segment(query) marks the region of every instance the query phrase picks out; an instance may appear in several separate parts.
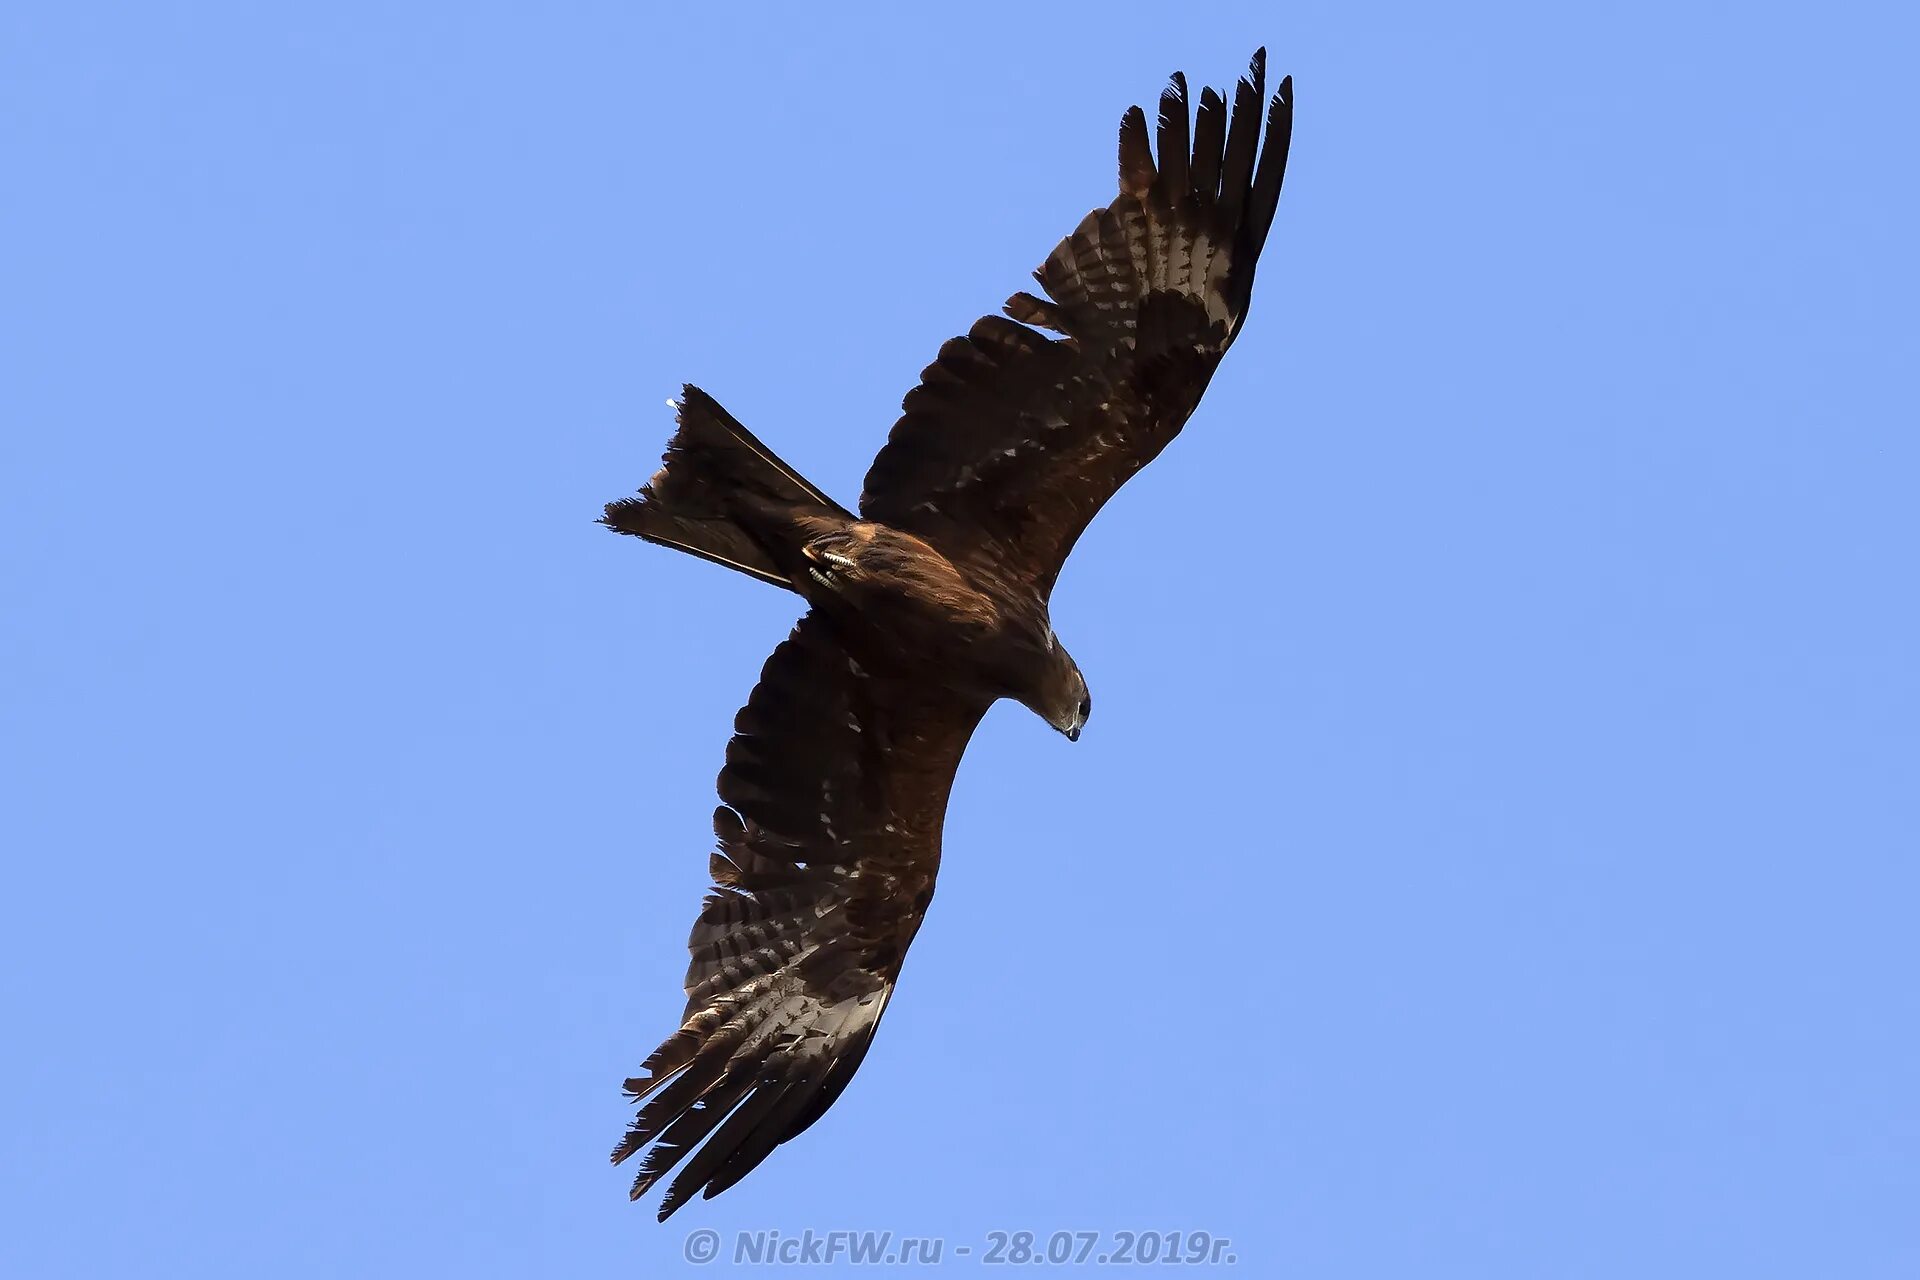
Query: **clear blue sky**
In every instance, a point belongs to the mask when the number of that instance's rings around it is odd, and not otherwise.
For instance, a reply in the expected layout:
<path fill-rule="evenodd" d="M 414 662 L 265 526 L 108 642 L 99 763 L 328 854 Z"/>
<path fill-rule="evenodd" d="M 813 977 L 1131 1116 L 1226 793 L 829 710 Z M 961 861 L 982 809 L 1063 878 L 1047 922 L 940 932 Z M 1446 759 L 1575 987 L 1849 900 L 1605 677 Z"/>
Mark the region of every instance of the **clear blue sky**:
<path fill-rule="evenodd" d="M 3 1272 L 19 1276 L 637 1276 L 673 1269 L 688 1229 L 872 1227 L 979 1244 L 992 1229 L 1204 1229 L 1233 1239 L 1242 1274 L 1326 1277 L 1920 1276 L 1920 680 L 1914 20 L 1890 6 L 1351 4 L 765 9 L 604 5 L 10 5 L 1 20 L 5 742 Z M 849 499 L 918 370 L 1112 192 L 1114 127 L 1174 69 L 1222 84 L 1260 42 L 1299 85 L 1295 157 L 1249 323 L 1188 433 L 1103 513 L 1063 576 L 1054 618 L 1091 680 L 1099 710 L 1077 746 L 1011 705 L 992 713 L 960 771 L 940 892 L 872 1057 L 827 1119 L 728 1194 L 657 1226 L 604 1156 L 629 1114 L 617 1086 L 678 1017 L 684 936 L 704 885 L 712 786 L 731 718 L 796 602 L 753 581 L 597 530 L 592 517 L 654 468 L 680 381 L 698 380 L 825 488 Z"/>

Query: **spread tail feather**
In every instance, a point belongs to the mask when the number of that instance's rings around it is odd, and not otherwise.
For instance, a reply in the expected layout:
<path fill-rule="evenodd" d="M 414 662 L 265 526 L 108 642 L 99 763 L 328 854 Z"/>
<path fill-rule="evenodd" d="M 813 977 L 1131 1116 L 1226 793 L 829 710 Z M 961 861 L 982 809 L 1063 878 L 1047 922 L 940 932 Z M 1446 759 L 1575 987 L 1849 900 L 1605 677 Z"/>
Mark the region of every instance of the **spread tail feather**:
<path fill-rule="evenodd" d="M 661 468 L 635 496 L 608 503 L 600 522 L 615 531 L 676 548 L 791 590 L 795 585 L 757 531 L 751 512 L 765 507 L 811 509 L 846 516 L 846 512 L 779 458 L 704 391 L 688 383 L 677 405 L 678 429 L 668 444 Z"/>

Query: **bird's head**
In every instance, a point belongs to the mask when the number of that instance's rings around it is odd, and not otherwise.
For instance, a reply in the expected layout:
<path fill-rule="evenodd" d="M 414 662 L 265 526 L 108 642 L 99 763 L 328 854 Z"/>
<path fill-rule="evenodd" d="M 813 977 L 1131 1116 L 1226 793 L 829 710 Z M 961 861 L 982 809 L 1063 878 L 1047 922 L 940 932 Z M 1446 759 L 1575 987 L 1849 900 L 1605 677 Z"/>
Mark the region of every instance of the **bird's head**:
<path fill-rule="evenodd" d="M 1049 644 L 1038 691 L 1026 704 L 1071 741 L 1077 741 L 1091 712 L 1091 700 L 1086 681 L 1074 660 L 1052 637 L 1049 629 Z"/>

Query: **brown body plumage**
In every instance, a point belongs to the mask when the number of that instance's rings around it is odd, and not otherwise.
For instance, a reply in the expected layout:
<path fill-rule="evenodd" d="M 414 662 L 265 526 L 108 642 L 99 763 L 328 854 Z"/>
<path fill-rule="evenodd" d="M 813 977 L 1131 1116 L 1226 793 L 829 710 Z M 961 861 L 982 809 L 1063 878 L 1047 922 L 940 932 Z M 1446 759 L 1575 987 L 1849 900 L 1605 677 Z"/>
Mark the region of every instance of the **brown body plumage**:
<path fill-rule="evenodd" d="M 609 504 L 604 521 L 616 529 L 721 560 L 798 593 L 827 621 L 844 649 L 864 666 L 943 688 L 958 700 L 986 706 L 1002 696 L 1020 701 L 1072 736 L 1086 719 L 1078 709 L 1086 690 L 1076 666 L 1054 638 L 1045 595 L 1036 583 L 987 556 L 945 553 L 921 536 L 885 523 L 856 517 L 812 489 L 705 393 L 689 384 L 679 403 L 680 428 L 669 447 L 668 462 L 638 497 Z"/>
<path fill-rule="evenodd" d="M 691 934 L 685 1021 L 627 1085 L 645 1104 L 614 1158 L 647 1151 L 632 1191 L 636 1198 L 686 1159 L 661 1205 L 663 1219 L 695 1192 L 721 1192 L 824 1112 L 860 1063 L 933 892 L 946 800 L 967 739 L 993 700 L 1014 698 L 1075 739 L 1091 711 L 1085 681 L 1052 629 L 1047 603 L 1063 560 L 1098 507 L 1179 432 L 1242 323 L 1283 178 L 1292 110 L 1290 81 L 1264 102 L 1262 51 L 1228 105 L 1209 88 L 1191 119 L 1185 82 L 1177 75 L 1161 101 L 1157 164 L 1143 112 L 1130 109 L 1120 128 L 1120 197 L 1087 217 L 1035 273 L 1047 297 L 1022 293 L 942 349 L 903 404 L 903 415 L 869 473 L 857 516 L 823 495 L 696 387 L 686 387 L 663 467 L 637 496 L 609 504 L 603 521 L 615 530 L 685 550 L 801 594 L 810 610 L 770 659 L 736 726 L 719 782 L 712 892 Z"/>

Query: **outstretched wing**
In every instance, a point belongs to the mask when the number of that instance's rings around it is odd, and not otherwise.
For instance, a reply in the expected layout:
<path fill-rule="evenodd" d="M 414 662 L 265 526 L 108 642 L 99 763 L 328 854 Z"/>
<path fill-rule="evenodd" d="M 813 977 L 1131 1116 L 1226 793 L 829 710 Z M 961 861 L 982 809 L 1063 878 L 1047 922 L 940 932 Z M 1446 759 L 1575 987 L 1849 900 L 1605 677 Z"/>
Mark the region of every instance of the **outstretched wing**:
<path fill-rule="evenodd" d="M 691 932 L 685 1020 L 625 1085 L 644 1106 L 612 1156 L 616 1163 L 647 1149 L 631 1193 L 636 1199 L 692 1155 L 670 1185 L 658 1214 L 663 1221 L 698 1190 L 710 1197 L 728 1188 L 826 1111 L 861 1063 L 933 892 L 946 803 L 961 754 L 986 707 L 863 667 L 841 649 L 829 624 L 810 613 L 769 659 L 748 703 L 739 713 L 720 777 L 712 889 Z"/>
<path fill-rule="evenodd" d="M 866 477 L 861 513 L 920 535 L 950 555 L 985 556 L 1048 593 L 1073 543 L 1104 502 L 1168 443 L 1191 414 L 1247 312 L 1256 261 L 1274 216 L 1286 164 L 1292 117 L 1291 80 L 1265 105 L 1263 49 L 1237 87 L 1231 113 L 1214 89 L 1203 90 L 1190 136 L 1187 85 L 1178 74 L 1161 98 L 1156 166 L 1144 113 L 1136 106 L 1123 117 L 1119 143 L 1119 197 L 1088 216 L 1035 273 L 1048 298 L 1015 293 L 1004 309 L 945 345 L 902 404 L 904 412 Z M 1065 335 L 1049 339 L 1030 325 Z"/>

